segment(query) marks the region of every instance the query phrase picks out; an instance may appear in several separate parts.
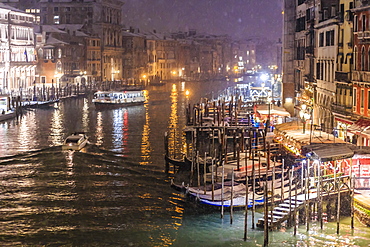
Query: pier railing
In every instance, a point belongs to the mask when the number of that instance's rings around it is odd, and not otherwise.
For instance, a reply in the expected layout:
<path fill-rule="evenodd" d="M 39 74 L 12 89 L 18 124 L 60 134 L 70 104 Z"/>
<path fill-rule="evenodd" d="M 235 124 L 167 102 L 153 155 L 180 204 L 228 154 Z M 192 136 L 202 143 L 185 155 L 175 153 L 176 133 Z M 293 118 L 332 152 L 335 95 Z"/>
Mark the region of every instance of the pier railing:
<path fill-rule="evenodd" d="M 350 176 L 348 175 L 341 175 L 343 176 L 331 177 L 323 178 L 320 182 L 320 178 L 315 178 L 315 184 L 316 190 L 319 185 L 322 191 L 321 191 L 323 195 L 327 194 L 327 195 L 331 194 L 336 193 L 340 191 L 350 190 Z"/>

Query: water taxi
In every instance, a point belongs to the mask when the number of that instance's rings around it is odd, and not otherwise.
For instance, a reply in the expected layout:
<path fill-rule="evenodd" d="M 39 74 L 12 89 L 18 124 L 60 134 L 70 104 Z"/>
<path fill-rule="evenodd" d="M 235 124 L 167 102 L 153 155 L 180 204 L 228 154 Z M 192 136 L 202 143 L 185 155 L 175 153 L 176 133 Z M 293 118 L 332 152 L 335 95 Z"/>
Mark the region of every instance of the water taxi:
<path fill-rule="evenodd" d="M 78 151 L 85 147 L 88 141 L 88 137 L 83 133 L 73 133 L 73 134 L 67 137 L 64 142 L 62 146 L 62 150 L 74 150 Z"/>
<path fill-rule="evenodd" d="M 143 104 L 145 101 L 144 91 L 142 90 L 134 90 L 130 91 L 99 91 L 95 93 L 94 92 L 94 97 L 92 101 L 95 105 L 136 105 Z"/>

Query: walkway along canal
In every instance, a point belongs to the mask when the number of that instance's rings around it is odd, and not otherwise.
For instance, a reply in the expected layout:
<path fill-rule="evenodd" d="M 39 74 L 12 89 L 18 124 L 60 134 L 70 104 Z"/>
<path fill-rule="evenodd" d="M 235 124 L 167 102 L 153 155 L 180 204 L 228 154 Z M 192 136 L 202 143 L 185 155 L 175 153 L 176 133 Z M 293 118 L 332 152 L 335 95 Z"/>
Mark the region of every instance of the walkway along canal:
<path fill-rule="evenodd" d="M 282 145 L 274 141 L 270 126 L 266 124 L 261 128 L 259 123 L 255 122 L 253 105 L 243 105 L 242 101 L 225 102 L 221 100 L 210 102 L 206 100 L 187 108 L 187 125 L 184 130 L 183 147 L 183 153 L 176 153 L 174 146 L 170 142 L 169 133 L 165 134 L 166 159 L 166 170 L 170 171 L 172 164 L 174 173 L 172 184 L 175 188 L 182 190 L 198 203 L 219 207 L 223 218 L 226 207 L 230 209 L 230 221 L 233 221 L 233 211 L 236 207 L 245 209 L 246 225 L 248 209 L 252 211 L 252 228 L 255 228 L 255 213 L 256 207 L 264 207 L 264 216 L 258 220 L 256 226 L 264 229 L 265 235 L 264 245 L 268 245 L 268 231 L 282 227 L 294 227 L 294 235 L 299 224 L 305 224 L 308 232 L 310 223 L 317 219 L 322 230 L 324 221 L 337 221 L 337 234 L 340 234 L 340 222 L 341 216 L 350 216 L 352 230 L 354 226 L 354 178 L 351 160 L 357 149 L 354 145 L 350 145 L 346 143 L 314 143 L 302 147 L 305 151 L 298 156 L 288 150 Z M 247 238 L 247 227 L 245 227 L 245 241 Z"/>

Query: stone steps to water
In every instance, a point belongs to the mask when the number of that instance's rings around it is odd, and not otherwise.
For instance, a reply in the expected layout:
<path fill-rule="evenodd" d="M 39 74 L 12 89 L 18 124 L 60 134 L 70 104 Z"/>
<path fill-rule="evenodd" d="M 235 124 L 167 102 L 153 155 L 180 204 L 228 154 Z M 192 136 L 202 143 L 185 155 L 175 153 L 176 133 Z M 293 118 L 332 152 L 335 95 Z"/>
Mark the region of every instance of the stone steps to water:
<path fill-rule="evenodd" d="M 275 211 L 276 210 L 272 211 L 272 214 L 275 215 L 283 215 L 284 216 L 288 214 L 287 212 Z"/>
<path fill-rule="evenodd" d="M 300 206 L 298 205 L 296 205 L 292 203 L 290 206 L 289 203 L 283 203 L 278 205 L 280 206 L 278 207 L 283 208 L 289 208 L 287 209 L 291 208 L 293 209 Z"/>
<path fill-rule="evenodd" d="M 268 217 L 269 219 L 272 218 L 275 220 L 278 220 L 286 216 L 287 215 L 281 216 L 268 214 Z"/>
<path fill-rule="evenodd" d="M 290 200 L 285 200 L 284 203 L 288 203 L 288 205 L 291 201 L 291 204 L 296 204 L 300 205 L 304 203 L 303 201 L 297 200 L 298 201 L 293 200 L 289 201 Z"/>

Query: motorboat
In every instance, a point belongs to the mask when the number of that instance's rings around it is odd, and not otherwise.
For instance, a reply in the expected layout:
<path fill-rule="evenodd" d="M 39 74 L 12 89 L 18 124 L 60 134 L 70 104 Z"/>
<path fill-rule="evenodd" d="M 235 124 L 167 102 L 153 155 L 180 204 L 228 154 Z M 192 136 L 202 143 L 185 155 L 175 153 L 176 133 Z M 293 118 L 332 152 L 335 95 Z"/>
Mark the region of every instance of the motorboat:
<path fill-rule="evenodd" d="M 139 105 L 144 103 L 146 99 L 144 94 L 144 90 L 125 90 L 123 91 L 99 91 L 95 93 L 94 92 L 94 97 L 92 101 L 95 105 L 101 105 L 112 106 L 116 105 L 120 106 L 127 105 Z"/>
<path fill-rule="evenodd" d="M 62 149 L 63 150 L 74 150 L 78 151 L 85 147 L 88 141 L 88 137 L 83 133 L 79 132 L 76 132 L 66 138 L 63 144 Z"/>
<path fill-rule="evenodd" d="M 10 97 L 8 96 L 0 96 L 0 122 L 3 121 L 17 117 L 16 116 L 16 111 L 10 107 Z"/>

